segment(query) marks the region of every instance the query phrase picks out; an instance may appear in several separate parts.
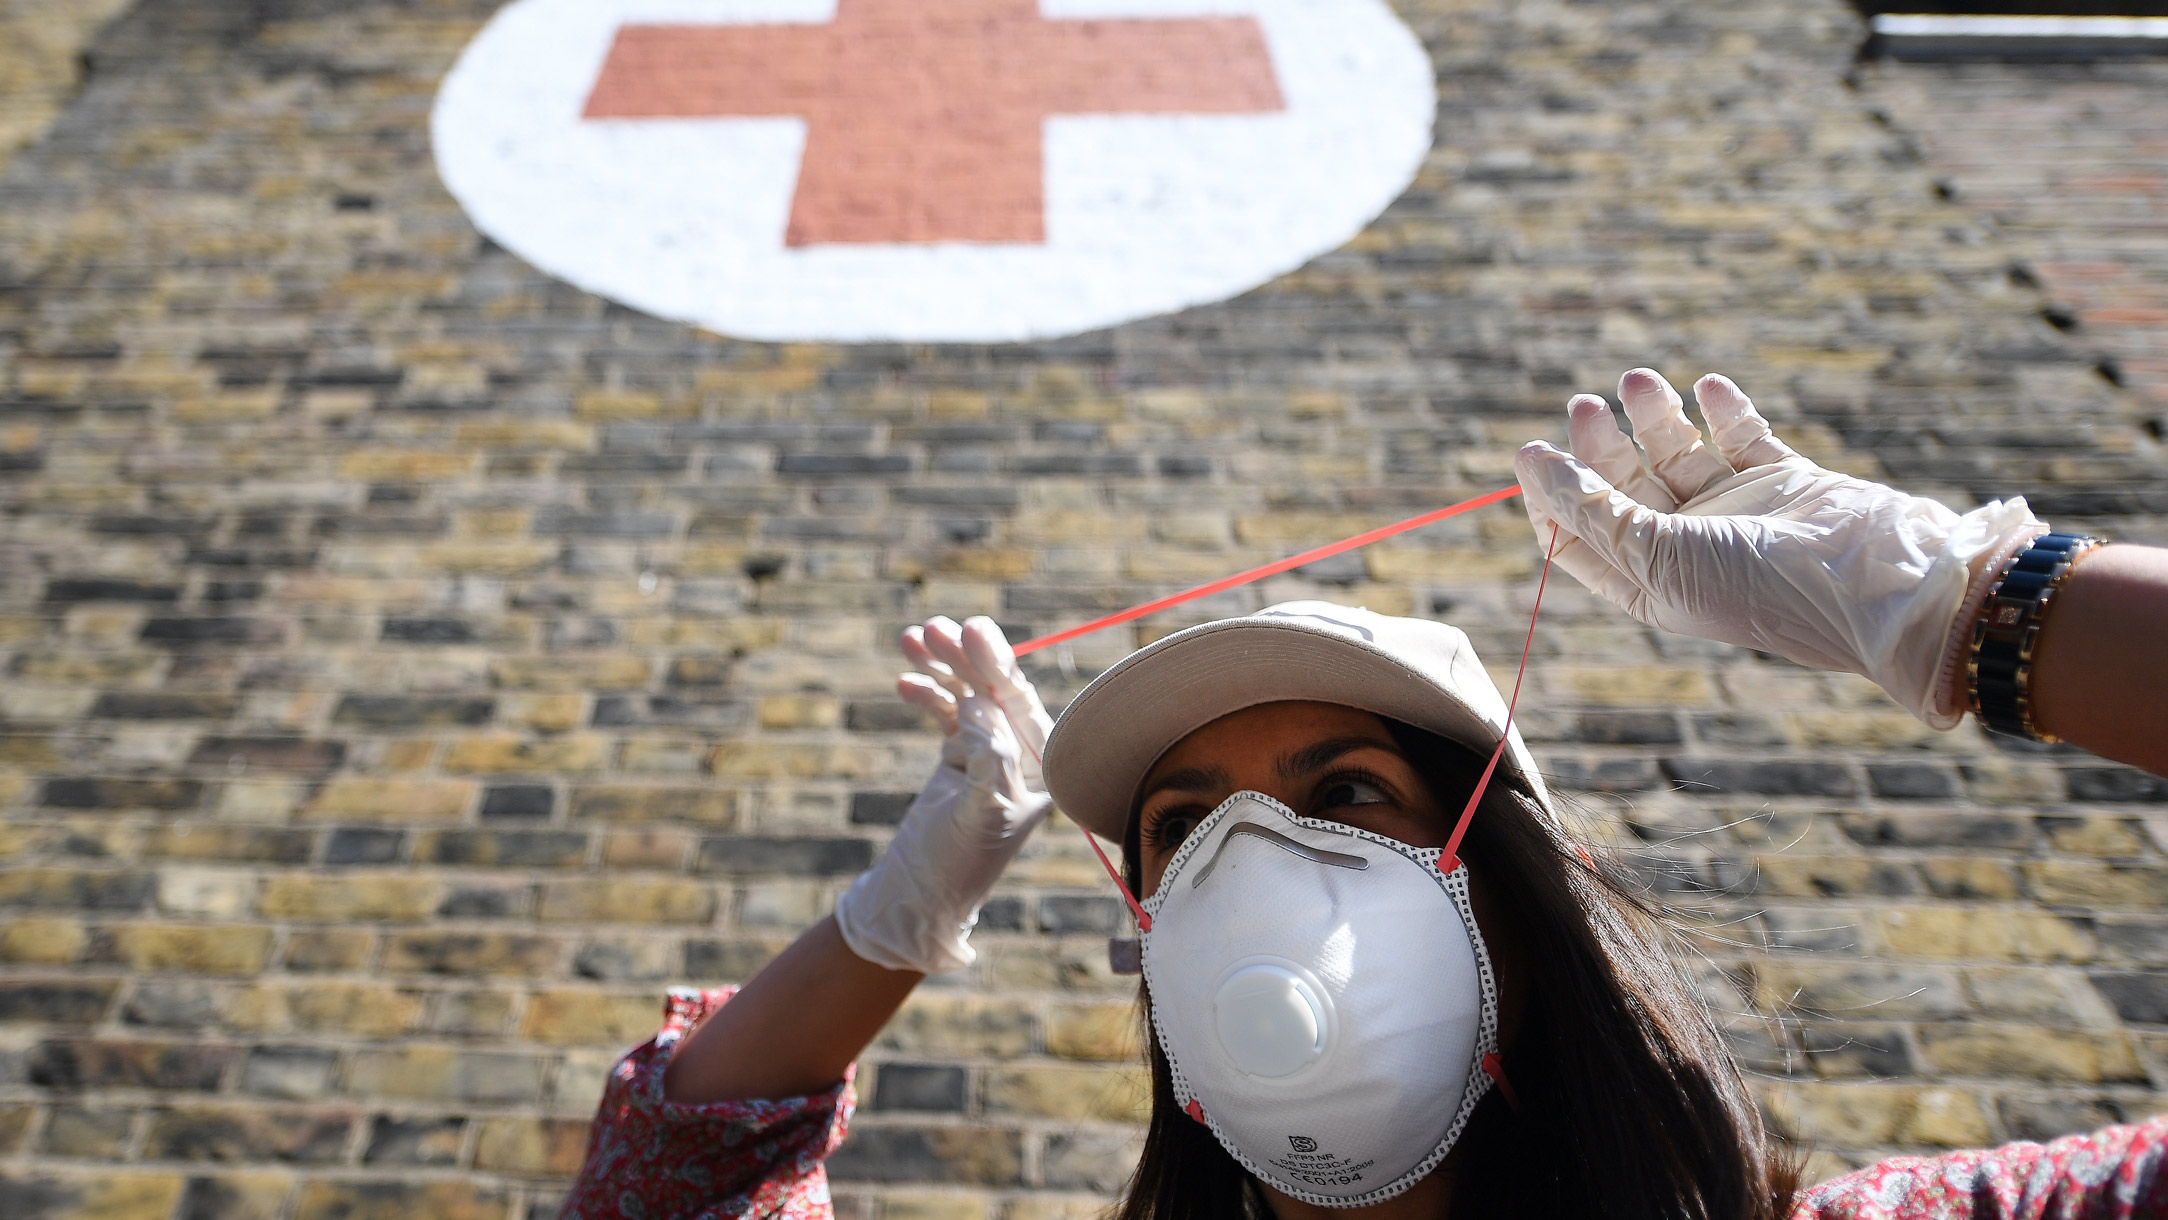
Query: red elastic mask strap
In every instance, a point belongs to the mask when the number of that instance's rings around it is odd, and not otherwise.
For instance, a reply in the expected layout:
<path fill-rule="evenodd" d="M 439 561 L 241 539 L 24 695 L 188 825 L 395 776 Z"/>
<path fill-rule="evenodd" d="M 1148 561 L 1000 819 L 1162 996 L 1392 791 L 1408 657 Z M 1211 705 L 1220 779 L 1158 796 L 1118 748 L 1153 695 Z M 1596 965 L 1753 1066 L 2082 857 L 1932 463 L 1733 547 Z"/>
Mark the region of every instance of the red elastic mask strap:
<path fill-rule="evenodd" d="M 1472 792 L 1438 861 L 1437 867 L 1441 873 L 1451 873 L 1459 864 L 1457 852 L 1474 814 L 1483 797 L 1510 740 L 1515 714 L 1549 571 L 1557 549 L 1558 527 L 1553 523 L 1537 591 L 1504 725 L 1479 781 Z"/>
<path fill-rule="evenodd" d="M 1496 1084 L 1508 1105 L 1517 1114 L 1520 1108 L 1516 1093 L 1504 1074 L 1501 1057 L 1494 1052 L 1483 1055 L 1480 1061 L 1481 1068 Z"/>

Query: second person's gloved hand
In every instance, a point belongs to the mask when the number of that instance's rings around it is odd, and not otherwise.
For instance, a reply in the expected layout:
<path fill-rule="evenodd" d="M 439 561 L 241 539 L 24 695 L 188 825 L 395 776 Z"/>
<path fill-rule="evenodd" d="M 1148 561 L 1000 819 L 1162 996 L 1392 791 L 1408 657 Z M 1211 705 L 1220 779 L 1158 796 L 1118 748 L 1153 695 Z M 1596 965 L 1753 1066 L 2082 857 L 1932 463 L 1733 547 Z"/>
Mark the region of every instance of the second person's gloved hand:
<path fill-rule="evenodd" d="M 1023 677 L 1002 632 L 989 618 L 972 618 L 961 626 L 941 616 L 903 632 L 902 649 L 915 670 L 898 678 L 899 695 L 934 716 L 944 733 L 939 764 L 909 809 L 884 855 L 838 899 L 835 919 L 853 953 L 890 969 L 935 973 L 960 968 L 976 959 L 967 939 L 983 899 L 1050 806 L 1039 763 L 1052 722 L 1031 683 Z"/>
<path fill-rule="evenodd" d="M 2046 529 L 2019 499 L 1995 502 L 1961 515 L 1936 502 L 1819 467 L 1778 440 L 1743 391 L 1714 373 L 1696 383 L 1695 396 L 1710 425 L 1713 449 L 1686 417 L 1679 395 L 1654 371 L 1636 368 L 1621 379 L 1620 393 L 1636 435 L 1625 437 L 1602 399 L 1584 394 L 1569 402 L 1570 455 L 1540 441 L 1522 448 L 1515 464 L 1539 541 L 1549 543 L 1552 523 L 1559 527 L 1557 562 L 1588 588 L 1650 626 L 1773 652 L 1807 666 L 1864 674 L 1933 728 L 1952 728 L 1962 716 L 1963 663 L 1970 632 L 1966 611 L 1979 605 L 1993 567 Z"/>

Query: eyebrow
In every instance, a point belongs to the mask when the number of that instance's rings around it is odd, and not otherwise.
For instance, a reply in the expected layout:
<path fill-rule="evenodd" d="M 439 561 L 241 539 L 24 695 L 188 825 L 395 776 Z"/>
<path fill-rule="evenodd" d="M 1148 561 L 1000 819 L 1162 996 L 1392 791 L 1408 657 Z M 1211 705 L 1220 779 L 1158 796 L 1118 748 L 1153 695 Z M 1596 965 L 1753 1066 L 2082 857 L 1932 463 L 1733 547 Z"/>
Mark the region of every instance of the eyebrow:
<path fill-rule="evenodd" d="M 1276 769 L 1282 777 L 1292 779 L 1323 769 L 1344 755 L 1359 749 L 1372 748 L 1398 754 L 1397 748 L 1372 736 L 1355 734 L 1329 738 L 1300 748 L 1282 756 L 1276 763 Z"/>
<path fill-rule="evenodd" d="M 1344 755 L 1359 749 L 1372 748 L 1398 754 L 1394 745 L 1371 736 L 1352 734 L 1328 738 L 1291 751 L 1275 761 L 1275 769 L 1283 778 L 1294 779 L 1325 768 Z M 1162 791 L 1209 793 L 1231 788 L 1233 781 L 1229 771 L 1219 766 L 1197 766 L 1176 770 L 1151 783 L 1138 799 L 1141 806 Z"/>

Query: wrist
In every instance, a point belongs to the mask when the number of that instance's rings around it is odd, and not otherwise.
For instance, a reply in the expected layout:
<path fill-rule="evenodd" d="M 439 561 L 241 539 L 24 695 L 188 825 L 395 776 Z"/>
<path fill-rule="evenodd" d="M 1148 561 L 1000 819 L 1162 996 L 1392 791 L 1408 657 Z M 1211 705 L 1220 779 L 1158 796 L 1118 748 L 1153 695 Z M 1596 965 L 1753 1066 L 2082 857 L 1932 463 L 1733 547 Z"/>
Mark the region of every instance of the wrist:
<path fill-rule="evenodd" d="M 2005 567 L 1973 625 L 1967 668 L 1969 706 L 1983 727 L 2020 738 L 2049 742 L 2061 740 L 2036 728 L 2032 695 L 2032 677 L 2037 645 L 2060 591 L 2085 557 L 2105 547 L 2104 539 L 2075 533 L 2051 532 L 2033 540 Z"/>
<path fill-rule="evenodd" d="M 1968 676 L 1976 624 L 1980 621 L 1991 593 L 2020 553 L 2051 527 L 2033 518 L 1973 558 L 1965 594 L 1946 634 L 1931 706 L 1944 723 L 1936 727 L 1953 727 L 1970 707 L 1971 697 Z"/>

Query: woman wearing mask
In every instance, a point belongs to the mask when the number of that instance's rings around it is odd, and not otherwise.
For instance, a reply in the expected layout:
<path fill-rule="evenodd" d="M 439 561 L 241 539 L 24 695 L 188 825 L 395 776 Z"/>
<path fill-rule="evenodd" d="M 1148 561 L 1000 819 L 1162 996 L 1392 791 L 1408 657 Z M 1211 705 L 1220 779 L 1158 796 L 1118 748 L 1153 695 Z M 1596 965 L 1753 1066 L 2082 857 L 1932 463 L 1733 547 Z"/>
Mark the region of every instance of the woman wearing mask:
<path fill-rule="evenodd" d="M 977 906 L 1051 802 L 1122 849 L 1122 875 L 1142 930 L 1154 1113 L 1121 1220 L 1443 1217 L 2141 1218 L 2168 1215 L 2168 1118 L 2042 1144 L 1890 1162 L 1801 1189 L 1793 1156 L 1770 1137 L 1737 1066 L 1631 885 L 1566 834 L 1498 693 L 1457 629 L 1313 601 L 1169 635 L 1100 675 L 1053 725 L 991 622 L 934 620 L 905 634 L 902 694 L 942 724 L 942 761 L 881 860 L 809 931 L 738 991 L 674 995 L 664 1032 L 618 1064 L 565 1218 L 823 1215 L 828 1207 L 821 1161 L 840 1141 L 852 1102 L 847 1067 L 924 975 L 966 965 Z M 2168 774 L 2168 643 L 2151 630 L 2168 600 L 2168 552 L 2053 535 L 2015 500 L 1965 513 L 1813 466 L 1783 446 L 1732 383 L 1712 376 L 1695 387 L 1713 434 L 1706 442 L 1661 377 L 1636 369 L 1620 385 L 1637 440 L 1621 435 L 1600 398 L 1569 403 L 1572 454 L 1532 444 L 1519 461 L 1531 517 L 1562 568 L 1642 621 L 1867 675 L 1928 723 L 1949 728 L 1969 705 L 1991 726 L 2056 737 Z"/>

